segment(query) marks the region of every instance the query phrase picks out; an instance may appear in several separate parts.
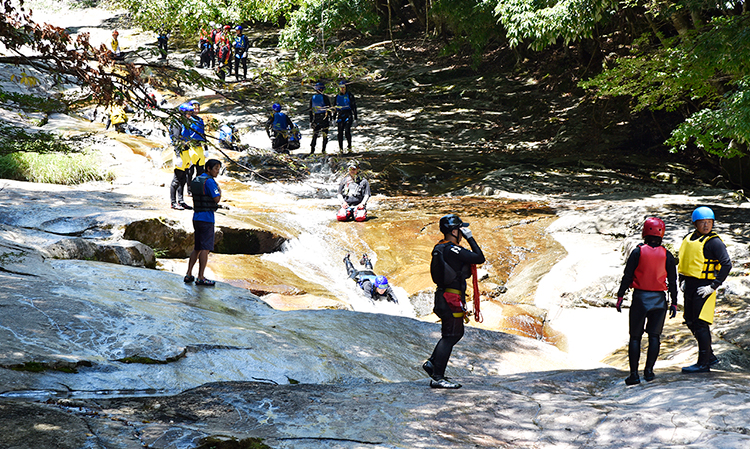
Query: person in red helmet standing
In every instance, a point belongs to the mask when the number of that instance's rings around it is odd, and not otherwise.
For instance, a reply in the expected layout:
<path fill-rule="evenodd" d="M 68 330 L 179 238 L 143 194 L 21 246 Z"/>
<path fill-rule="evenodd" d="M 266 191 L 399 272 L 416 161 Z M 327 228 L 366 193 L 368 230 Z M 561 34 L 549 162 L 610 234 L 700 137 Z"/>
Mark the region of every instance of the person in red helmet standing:
<path fill-rule="evenodd" d="M 667 299 L 666 294 L 668 290 L 671 300 L 669 307 L 671 319 L 676 316 L 677 292 L 677 276 L 675 258 L 666 248 L 661 245 L 665 230 L 664 222 L 660 218 L 652 217 L 645 220 L 642 231 L 644 242 L 638 245 L 629 255 L 617 296 L 616 308 L 620 313 L 625 293 L 629 288 L 633 288 L 629 319 L 629 329 L 630 337 L 628 351 L 630 374 L 625 383 L 630 386 L 640 383 L 638 371 L 641 343 L 644 330 L 648 333 L 648 349 L 644 372 L 644 379 L 649 382 L 655 378 L 653 369 L 660 350 L 660 337 L 665 320 L 667 309 Z"/>

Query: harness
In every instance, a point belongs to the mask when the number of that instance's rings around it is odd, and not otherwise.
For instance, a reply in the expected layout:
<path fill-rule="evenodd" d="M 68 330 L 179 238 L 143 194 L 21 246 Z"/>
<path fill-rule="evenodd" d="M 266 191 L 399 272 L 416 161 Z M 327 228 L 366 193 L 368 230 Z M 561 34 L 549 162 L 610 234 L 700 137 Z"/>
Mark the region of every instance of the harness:
<path fill-rule="evenodd" d="M 207 195 L 205 186 L 208 176 L 204 173 L 191 181 L 190 188 L 192 194 L 194 205 L 194 212 L 202 212 L 215 211 L 218 209 L 218 205 L 208 193 Z"/>
<path fill-rule="evenodd" d="M 714 238 L 721 238 L 713 231 L 696 239 L 691 240 L 693 233 L 689 234 L 684 238 L 679 251 L 678 272 L 683 275 L 699 279 L 704 279 L 711 280 L 716 279 L 716 273 L 722 268 L 718 260 L 705 258 L 704 249 L 706 243 Z"/>

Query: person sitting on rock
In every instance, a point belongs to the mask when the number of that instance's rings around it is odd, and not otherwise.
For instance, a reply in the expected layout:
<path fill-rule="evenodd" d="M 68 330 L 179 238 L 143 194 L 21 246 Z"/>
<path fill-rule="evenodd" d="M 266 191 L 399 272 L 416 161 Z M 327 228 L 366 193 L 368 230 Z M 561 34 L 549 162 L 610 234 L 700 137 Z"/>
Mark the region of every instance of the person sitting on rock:
<path fill-rule="evenodd" d="M 370 197 L 370 188 L 369 181 L 359 173 L 359 163 L 352 159 L 347 165 L 348 169 L 348 173 L 341 181 L 338 188 L 338 196 L 341 206 L 337 214 L 337 221 L 347 221 L 353 219 L 359 222 L 365 221 L 367 218 L 366 204 Z"/>
<path fill-rule="evenodd" d="M 372 264 L 367 254 L 363 254 L 360 265 L 364 266 L 365 270 L 356 270 L 351 262 L 349 253 L 343 258 L 349 278 L 355 280 L 368 298 L 375 301 L 380 301 L 385 300 L 395 303 L 399 303 L 386 277 L 382 275 L 375 275 Z"/>
<path fill-rule="evenodd" d="M 660 337 L 663 327 L 667 310 L 666 292 L 669 291 L 671 299 L 670 318 L 676 317 L 677 291 L 676 280 L 677 276 L 674 256 L 661 244 L 665 231 L 665 224 L 660 218 L 652 217 L 645 220 L 642 231 L 644 243 L 640 244 L 633 250 L 628 258 L 617 296 L 616 308 L 620 313 L 624 295 L 629 288 L 633 288 L 632 300 L 629 316 L 629 328 L 630 337 L 628 351 L 630 374 L 625 380 L 626 385 L 634 385 L 640 383 L 638 371 L 641 343 L 644 330 L 648 333 L 648 349 L 643 378 L 648 382 L 654 379 L 654 365 L 660 352 Z"/>

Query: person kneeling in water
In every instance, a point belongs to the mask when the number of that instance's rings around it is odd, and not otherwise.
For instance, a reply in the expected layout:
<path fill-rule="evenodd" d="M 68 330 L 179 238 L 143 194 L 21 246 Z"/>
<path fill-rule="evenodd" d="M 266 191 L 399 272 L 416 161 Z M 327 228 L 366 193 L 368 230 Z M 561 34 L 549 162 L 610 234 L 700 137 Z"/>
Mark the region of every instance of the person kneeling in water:
<path fill-rule="evenodd" d="M 350 259 L 350 255 L 346 254 L 344 261 L 347 271 L 348 277 L 355 280 L 368 298 L 375 301 L 386 300 L 391 302 L 398 303 L 397 299 L 385 276 L 379 275 L 375 275 L 372 264 L 367 254 L 364 254 L 360 262 L 366 269 L 361 271 L 355 269 Z"/>

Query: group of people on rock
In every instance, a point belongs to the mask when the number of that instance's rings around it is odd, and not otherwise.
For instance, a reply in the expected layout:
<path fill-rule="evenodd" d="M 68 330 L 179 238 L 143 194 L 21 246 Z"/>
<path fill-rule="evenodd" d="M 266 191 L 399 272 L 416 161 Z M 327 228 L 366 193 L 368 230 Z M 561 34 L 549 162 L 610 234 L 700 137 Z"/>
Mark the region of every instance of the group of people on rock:
<path fill-rule="evenodd" d="M 325 83 L 319 81 L 314 84 L 314 92 L 309 103 L 309 109 L 310 127 L 313 131 L 310 154 L 314 154 L 318 138 L 321 137 L 322 147 L 321 152 L 325 154 L 328 141 L 329 130 L 331 121 L 336 121 L 339 152 L 344 153 L 343 143 L 345 138 L 347 143 L 347 151 L 351 153 L 352 141 L 351 129 L 358 118 L 358 112 L 355 97 L 347 88 L 347 80 L 339 80 L 338 85 L 339 93 L 332 98 L 325 94 Z M 272 106 L 272 113 L 265 124 L 266 131 L 272 142 L 272 148 L 278 152 L 288 154 L 292 150 L 299 148 L 301 135 L 298 128 L 282 110 L 282 106 L 275 102 Z"/>
<path fill-rule="evenodd" d="M 648 347 L 643 375 L 646 382 L 655 379 L 654 366 L 660 351 L 660 339 L 667 312 L 674 318 L 677 313 L 677 293 L 678 285 L 684 296 L 684 321 L 698 343 L 698 358 L 695 364 L 681 368 L 687 374 L 710 372 L 710 367 L 720 363 L 712 349 L 710 326 L 713 322 L 717 288 L 726 280 L 732 266 L 725 244 L 713 230 L 715 215 L 712 209 L 702 206 L 693 211 L 691 217 L 694 229 L 683 238 L 679 251 L 677 265 L 674 256 L 661 244 L 665 233 L 665 223 L 657 217 L 648 218 L 643 225 L 642 234 L 644 243 L 638 245 L 629 255 L 617 295 L 616 309 L 620 313 L 626 290 L 633 289 L 629 318 L 629 340 L 628 351 L 630 374 L 624 381 L 629 386 L 640 383 L 639 364 L 641 341 L 644 331 L 648 334 Z M 670 299 L 668 304 L 667 291 Z"/>
<path fill-rule="evenodd" d="M 239 72 L 240 64 L 243 68 L 242 79 L 247 78 L 247 61 L 249 45 L 248 37 L 243 34 L 243 27 L 239 25 L 234 26 L 211 23 L 200 31 L 198 44 L 200 57 L 199 68 L 213 68 L 220 79 L 225 80 L 227 75 L 234 73 L 236 79 L 240 78 Z"/>

